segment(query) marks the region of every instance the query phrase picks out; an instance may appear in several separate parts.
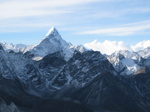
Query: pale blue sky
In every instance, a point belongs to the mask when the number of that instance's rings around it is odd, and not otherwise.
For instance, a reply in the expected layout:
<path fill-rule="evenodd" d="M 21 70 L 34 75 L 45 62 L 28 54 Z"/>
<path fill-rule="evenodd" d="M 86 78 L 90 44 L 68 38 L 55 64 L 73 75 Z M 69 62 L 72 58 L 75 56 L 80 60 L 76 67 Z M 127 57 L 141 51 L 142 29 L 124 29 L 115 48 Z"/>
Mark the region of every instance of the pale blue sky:
<path fill-rule="evenodd" d="M 102 42 L 106 40 L 113 41 L 123 41 L 127 45 L 134 45 L 139 42 L 145 40 L 150 40 L 150 0 L 56 0 L 12 0 L 0 0 L 0 42 L 4 41 L 10 43 L 14 43 L 35 44 L 39 42 L 44 37 L 47 32 L 52 26 L 56 27 L 64 39 L 74 44 L 84 44 L 96 40 L 99 42 Z"/>

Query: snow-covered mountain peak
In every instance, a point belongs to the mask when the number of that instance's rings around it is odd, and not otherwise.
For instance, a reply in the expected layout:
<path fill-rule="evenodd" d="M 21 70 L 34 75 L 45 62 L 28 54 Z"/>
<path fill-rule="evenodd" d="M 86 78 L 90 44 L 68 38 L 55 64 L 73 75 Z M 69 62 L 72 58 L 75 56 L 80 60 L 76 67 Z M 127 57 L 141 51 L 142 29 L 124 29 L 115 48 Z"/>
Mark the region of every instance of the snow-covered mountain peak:
<path fill-rule="evenodd" d="M 56 35 L 60 35 L 59 34 L 58 30 L 54 27 L 53 27 L 47 32 L 46 37 L 49 38 L 47 37 L 52 37 L 53 34 L 53 37 L 58 36 Z"/>
<path fill-rule="evenodd" d="M 34 56 L 38 56 L 43 57 L 49 54 L 51 54 L 59 51 L 63 51 L 64 54 L 68 54 L 68 51 L 70 54 L 70 52 L 69 48 L 71 47 L 70 43 L 69 43 L 62 39 L 61 35 L 59 33 L 55 27 L 52 27 L 48 32 L 46 35 L 46 37 L 38 44 L 33 47 L 30 51 L 32 53 L 36 55 Z"/>
<path fill-rule="evenodd" d="M 69 43 L 62 39 L 62 38 L 58 31 L 55 27 L 52 27 L 48 32 L 46 35 L 46 37 L 38 44 L 44 43 L 42 42 L 49 41 L 50 43 L 51 44 L 55 44 L 53 45 L 59 44 L 61 46 L 66 47 L 70 47 L 70 43 Z"/>

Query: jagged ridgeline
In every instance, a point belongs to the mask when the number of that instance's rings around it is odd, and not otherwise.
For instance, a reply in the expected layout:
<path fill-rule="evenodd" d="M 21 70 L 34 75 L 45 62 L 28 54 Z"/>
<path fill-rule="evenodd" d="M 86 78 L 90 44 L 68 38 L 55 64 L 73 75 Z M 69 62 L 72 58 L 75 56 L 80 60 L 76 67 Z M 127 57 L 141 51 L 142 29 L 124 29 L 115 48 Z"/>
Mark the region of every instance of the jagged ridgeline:
<path fill-rule="evenodd" d="M 49 31 L 39 44 L 29 46 L 20 44 L 18 45 L 10 45 L 6 43 L 1 43 L 0 46 L 0 112 L 149 112 L 150 110 L 150 57 L 149 48 L 142 51 L 136 52 L 124 51 L 120 51 L 108 56 L 104 55 L 96 51 L 88 50 L 81 45 L 75 46 L 63 40 L 56 28 L 52 27 Z"/>

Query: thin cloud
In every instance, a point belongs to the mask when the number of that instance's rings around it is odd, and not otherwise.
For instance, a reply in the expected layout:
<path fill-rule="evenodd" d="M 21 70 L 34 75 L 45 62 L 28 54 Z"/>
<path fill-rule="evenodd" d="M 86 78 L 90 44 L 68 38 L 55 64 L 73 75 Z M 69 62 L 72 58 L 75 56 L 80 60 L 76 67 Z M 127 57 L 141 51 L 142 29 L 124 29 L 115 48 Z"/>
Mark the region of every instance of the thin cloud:
<path fill-rule="evenodd" d="M 39 16 L 46 15 L 55 15 L 63 13 L 67 13 L 70 12 L 64 9 L 60 9 L 57 7 L 61 5 L 57 4 L 57 6 L 55 2 L 44 0 L 46 1 L 41 1 L 37 0 L 37 1 L 32 0 L 30 1 L 8 1 L 0 4 L 0 14 L 1 12 L 0 18 L 3 19 L 10 18 L 27 17 Z M 64 6 L 64 4 L 60 4 L 63 6 Z"/>
<path fill-rule="evenodd" d="M 132 35 L 138 32 L 138 31 L 142 31 L 148 29 L 150 29 L 150 21 L 146 21 L 144 22 L 134 23 L 126 25 L 124 25 L 121 27 L 108 28 L 104 29 L 93 30 L 81 32 L 80 34 L 100 34 L 114 36 L 123 36 Z"/>
<path fill-rule="evenodd" d="M 28 30 L 26 27 L 26 26 L 31 27 L 37 29 L 37 27 L 41 27 L 54 26 L 60 26 L 63 24 L 68 24 L 68 21 L 69 23 L 71 18 L 75 20 L 74 21 L 73 23 L 80 21 L 81 20 L 76 20 L 74 19 L 78 17 L 77 14 L 79 14 L 79 9 L 85 6 L 87 11 L 89 9 L 86 6 L 91 3 L 104 2 L 108 2 L 117 1 L 119 0 L 6 0 L 4 1 L 0 1 L 0 32 L 16 32 L 17 30 L 22 31 Z"/>
<path fill-rule="evenodd" d="M 138 7 L 136 8 L 132 8 L 124 10 L 124 12 L 129 13 L 145 13 L 150 12 L 150 8 L 148 7 Z"/>
<path fill-rule="evenodd" d="M 69 7 L 76 6 L 80 4 L 84 4 L 98 2 L 107 2 L 112 0 L 56 0 L 58 1 L 50 0 L 19 0 L 7 0 L 4 2 L 0 2 L 0 13 L 1 13 L 0 17 L 1 19 L 4 18 L 18 17 L 35 16 L 40 15 L 38 16 L 45 15 L 51 15 L 63 13 L 67 13 L 67 7 Z M 116 1 L 118 0 L 114 0 L 112 1 Z"/>

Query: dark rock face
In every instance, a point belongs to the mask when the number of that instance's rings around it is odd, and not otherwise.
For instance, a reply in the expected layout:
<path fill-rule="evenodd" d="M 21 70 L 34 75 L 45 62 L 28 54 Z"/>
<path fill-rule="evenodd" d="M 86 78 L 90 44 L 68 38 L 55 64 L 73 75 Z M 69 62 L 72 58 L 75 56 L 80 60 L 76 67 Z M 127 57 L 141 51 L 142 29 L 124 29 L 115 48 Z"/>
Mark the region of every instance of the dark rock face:
<path fill-rule="evenodd" d="M 142 73 L 135 76 L 131 76 L 133 77 L 130 79 L 132 83 L 131 84 L 132 86 L 135 90 L 136 91 L 145 99 L 149 101 L 150 103 L 150 88 L 149 90 L 150 86 L 150 74 L 144 73 Z"/>
<path fill-rule="evenodd" d="M 0 100 L 0 103 L 4 103 L 7 105 L 10 105 L 13 101 L 15 105 L 19 107 L 17 112 L 94 112 L 91 109 L 86 106 L 82 104 L 75 103 L 71 101 L 67 101 L 52 99 L 47 99 L 30 95 L 24 91 L 24 89 L 21 84 L 19 80 L 14 80 L 6 79 L 2 77 L 0 77 L 0 98 L 2 101 Z M 13 107 L 9 108 L 13 110 L 14 106 Z M 12 112 L 11 110 L 7 112 Z M 0 104 L 1 105 L 3 104 Z"/>
<path fill-rule="evenodd" d="M 60 52 L 55 52 L 57 53 L 50 54 L 44 57 L 40 63 L 39 67 L 42 68 L 46 68 L 46 67 L 51 65 L 53 67 L 57 68 L 65 64 L 66 62 L 64 59 L 63 54 Z"/>
<path fill-rule="evenodd" d="M 2 45 L 0 43 L 0 50 L 4 50 Z"/>
<path fill-rule="evenodd" d="M 148 105 L 145 104 L 144 106 L 144 101 L 142 97 L 135 91 L 130 88 L 130 86 L 124 83 L 116 76 L 110 73 L 105 73 L 98 76 L 94 79 L 88 84 L 84 87 L 77 91 L 76 92 L 73 97 L 74 99 L 78 99 L 78 100 L 97 108 L 97 110 L 102 111 L 106 111 L 125 112 L 145 112 L 145 108 L 148 110 Z"/>
<path fill-rule="evenodd" d="M 103 55 L 98 52 L 90 51 L 88 51 L 83 53 L 77 52 L 75 52 L 73 56 L 70 60 L 66 62 L 64 59 L 64 55 L 62 52 L 58 52 L 45 56 L 41 61 L 34 63 L 36 64 L 38 69 L 42 75 L 41 76 L 45 83 L 46 84 L 48 84 L 47 87 L 52 89 L 53 87 L 53 90 L 60 89 L 64 87 L 72 86 L 76 87 L 80 87 L 84 86 L 84 85 L 95 77 L 100 73 L 104 72 L 105 71 L 109 71 L 113 73 L 115 73 L 115 71 L 113 67 Z"/>
<path fill-rule="evenodd" d="M 99 74 L 105 71 L 109 71 L 115 73 L 115 71 L 111 64 L 108 61 L 105 57 L 98 52 L 90 51 L 89 51 L 82 53 L 76 52 L 72 58 L 68 61 L 61 71 L 54 80 L 53 85 L 58 87 L 68 85 L 78 86 L 82 87 L 85 84 L 91 80 Z"/>

